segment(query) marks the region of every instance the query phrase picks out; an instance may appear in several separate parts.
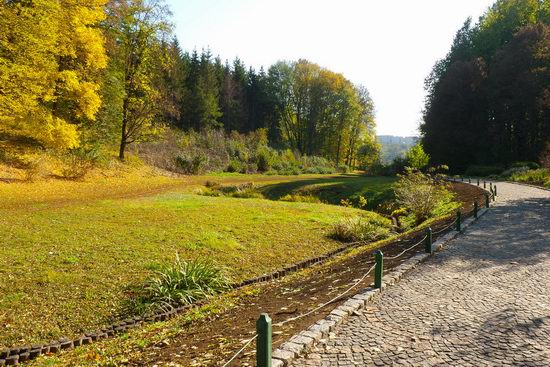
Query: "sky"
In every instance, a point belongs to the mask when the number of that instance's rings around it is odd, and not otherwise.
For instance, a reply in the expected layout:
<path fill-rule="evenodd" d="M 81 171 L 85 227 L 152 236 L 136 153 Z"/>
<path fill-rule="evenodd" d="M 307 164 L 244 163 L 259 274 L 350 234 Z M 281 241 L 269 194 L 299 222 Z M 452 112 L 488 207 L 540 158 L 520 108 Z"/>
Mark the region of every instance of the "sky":
<path fill-rule="evenodd" d="M 238 57 L 247 65 L 258 69 L 262 66 L 266 69 L 276 61 L 305 59 L 342 74 L 354 83 L 366 86 L 370 92 L 376 107 L 377 134 L 382 135 L 417 136 L 425 96 L 424 80 L 437 60 L 443 58 L 449 49 L 455 34 L 469 16 L 476 21 L 495 0 L 261 0 L 167 0 L 172 10 L 176 36 L 185 50 L 208 48 L 224 60 Z"/>

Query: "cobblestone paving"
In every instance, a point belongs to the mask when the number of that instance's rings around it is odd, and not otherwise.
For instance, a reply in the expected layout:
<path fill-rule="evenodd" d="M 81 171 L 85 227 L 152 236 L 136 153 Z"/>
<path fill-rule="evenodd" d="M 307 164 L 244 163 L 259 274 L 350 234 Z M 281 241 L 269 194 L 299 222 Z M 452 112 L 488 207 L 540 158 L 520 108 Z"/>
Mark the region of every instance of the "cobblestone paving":
<path fill-rule="evenodd" d="M 493 208 L 463 235 L 454 240 L 446 249 L 407 275 L 397 285 L 390 287 L 367 308 L 341 325 L 331 337 L 321 343 L 307 355 L 295 361 L 294 366 L 550 366 L 550 192 L 512 184 L 498 183 L 499 197 Z"/>

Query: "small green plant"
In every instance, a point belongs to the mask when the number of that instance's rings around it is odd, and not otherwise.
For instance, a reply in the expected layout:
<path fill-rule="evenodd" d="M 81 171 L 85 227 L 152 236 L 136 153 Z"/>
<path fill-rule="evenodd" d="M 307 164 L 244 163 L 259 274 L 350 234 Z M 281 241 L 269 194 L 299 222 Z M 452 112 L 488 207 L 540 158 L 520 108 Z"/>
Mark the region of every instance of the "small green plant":
<path fill-rule="evenodd" d="M 154 274 L 145 284 L 142 294 L 136 303 L 137 311 L 146 312 L 156 310 L 169 310 L 177 305 L 186 305 L 228 290 L 230 286 L 229 280 L 220 269 L 215 266 L 211 261 L 202 259 L 196 259 L 191 261 L 181 260 L 177 254 L 174 263 L 163 267 Z"/>
<path fill-rule="evenodd" d="M 391 222 L 387 220 L 376 220 L 372 218 L 367 218 L 359 216 L 355 217 L 349 217 L 341 220 L 333 225 L 331 234 L 333 238 L 344 242 L 367 241 L 374 241 L 388 237 L 390 233 Z"/>

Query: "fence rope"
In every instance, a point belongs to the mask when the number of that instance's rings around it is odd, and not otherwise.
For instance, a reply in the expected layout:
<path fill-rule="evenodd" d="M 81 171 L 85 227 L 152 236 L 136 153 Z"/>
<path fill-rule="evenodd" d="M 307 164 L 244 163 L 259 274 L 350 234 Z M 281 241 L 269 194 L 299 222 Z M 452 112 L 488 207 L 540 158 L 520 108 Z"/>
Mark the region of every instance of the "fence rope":
<path fill-rule="evenodd" d="M 457 220 L 457 219 L 454 220 L 448 225 L 442 229 L 438 231 L 433 232 L 432 234 L 435 235 L 443 232 L 451 227 L 456 224 Z"/>
<path fill-rule="evenodd" d="M 224 367 L 226 367 L 230 365 L 230 363 L 234 361 L 240 353 L 253 342 L 258 336 L 258 334 L 255 334 L 254 337 L 253 337 L 247 341 L 243 347 L 231 357 L 231 359 L 226 362 L 223 366 Z"/>
<path fill-rule="evenodd" d="M 375 267 L 373 264 L 372 266 L 361 278 L 345 291 L 339 295 L 326 302 L 311 310 L 307 312 L 291 318 L 287 319 L 274 325 L 279 327 L 289 322 L 294 321 L 307 316 L 323 308 L 339 299 L 349 292 L 364 280 L 371 272 Z"/>
<path fill-rule="evenodd" d="M 423 243 L 426 240 L 427 236 L 428 235 L 425 235 L 422 240 L 419 241 L 419 242 L 412 246 L 402 251 L 402 252 L 395 256 L 391 257 L 384 257 L 385 260 L 393 260 L 398 258 L 404 254 L 405 253 L 409 251 Z"/>

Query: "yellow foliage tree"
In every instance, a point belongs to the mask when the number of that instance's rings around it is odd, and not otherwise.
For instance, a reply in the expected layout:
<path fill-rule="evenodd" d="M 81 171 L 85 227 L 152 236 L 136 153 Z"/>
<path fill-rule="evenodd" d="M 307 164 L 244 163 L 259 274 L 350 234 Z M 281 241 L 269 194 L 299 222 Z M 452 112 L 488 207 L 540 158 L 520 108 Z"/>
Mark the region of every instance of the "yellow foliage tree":
<path fill-rule="evenodd" d="M 60 149 L 73 148 L 79 146 L 78 123 L 85 119 L 93 120 L 101 104 L 101 100 L 98 94 L 98 72 L 106 66 L 107 60 L 105 52 L 103 35 L 97 25 L 104 17 L 105 0 L 35 0 L 31 2 L 2 2 L 0 9 L 0 133 L 4 134 L 31 138 L 45 146 Z"/>

